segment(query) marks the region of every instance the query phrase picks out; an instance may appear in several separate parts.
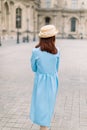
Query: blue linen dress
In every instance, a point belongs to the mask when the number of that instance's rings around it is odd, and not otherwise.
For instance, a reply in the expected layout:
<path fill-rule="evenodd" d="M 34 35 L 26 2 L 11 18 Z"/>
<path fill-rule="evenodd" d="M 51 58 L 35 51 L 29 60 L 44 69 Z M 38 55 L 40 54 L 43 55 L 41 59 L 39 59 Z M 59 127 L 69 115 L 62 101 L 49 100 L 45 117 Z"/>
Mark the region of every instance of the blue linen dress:
<path fill-rule="evenodd" d="M 32 122 L 41 126 L 45 126 L 50 127 L 50 125 L 52 117 L 54 110 L 55 103 L 57 94 L 58 86 L 58 75 L 59 61 L 60 57 L 59 48 L 57 54 L 52 54 L 45 51 L 41 51 L 40 48 L 34 48 L 32 52 L 31 61 L 31 65 L 32 69 L 35 73 L 34 85 L 33 90 L 31 103 L 30 114 L 30 118 Z"/>

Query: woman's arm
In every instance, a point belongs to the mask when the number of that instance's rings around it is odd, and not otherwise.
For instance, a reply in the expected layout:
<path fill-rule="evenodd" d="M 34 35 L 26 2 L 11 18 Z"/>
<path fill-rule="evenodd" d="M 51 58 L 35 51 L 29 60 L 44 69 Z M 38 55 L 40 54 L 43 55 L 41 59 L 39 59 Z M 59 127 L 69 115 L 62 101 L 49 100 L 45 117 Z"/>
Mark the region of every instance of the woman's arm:
<path fill-rule="evenodd" d="M 38 71 L 37 70 L 37 60 L 38 58 L 35 50 L 32 51 L 31 62 L 31 67 L 34 72 Z"/>

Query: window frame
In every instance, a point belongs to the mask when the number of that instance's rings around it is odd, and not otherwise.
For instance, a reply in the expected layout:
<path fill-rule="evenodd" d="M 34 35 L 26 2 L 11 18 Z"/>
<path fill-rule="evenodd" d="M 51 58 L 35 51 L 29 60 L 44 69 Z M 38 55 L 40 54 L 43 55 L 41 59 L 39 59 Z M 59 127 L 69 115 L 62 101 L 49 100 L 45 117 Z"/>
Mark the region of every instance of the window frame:
<path fill-rule="evenodd" d="M 49 8 L 50 8 L 51 4 L 51 0 L 46 0 L 46 7 Z"/>
<path fill-rule="evenodd" d="M 78 0 L 72 0 L 72 9 L 77 9 L 78 4 Z"/>

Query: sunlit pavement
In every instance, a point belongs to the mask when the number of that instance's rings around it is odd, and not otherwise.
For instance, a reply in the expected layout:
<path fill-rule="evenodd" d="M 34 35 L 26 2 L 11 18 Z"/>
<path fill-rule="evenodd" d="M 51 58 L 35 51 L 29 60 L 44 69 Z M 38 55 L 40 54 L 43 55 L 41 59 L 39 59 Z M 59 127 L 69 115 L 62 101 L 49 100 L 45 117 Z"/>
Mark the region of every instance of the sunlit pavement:
<path fill-rule="evenodd" d="M 31 72 L 30 62 L 30 58 L 32 50 L 36 43 L 32 42 L 26 43 L 22 43 L 18 44 L 15 42 L 11 43 L 9 42 L 7 43 L 2 43 L 2 45 L 0 48 L 0 130 L 39 130 L 39 126 L 36 125 L 31 122 L 29 118 L 29 113 L 31 97 L 33 85 L 33 81 L 34 75 L 32 71 Z M 60 49 L 61 58 L 60 62 L 59 71 L 59 87 L 55 110 L 53 118 L 51 125 L 51 130 L 87 130 L 87 41 L 85 40 L 82 41 L 78 40 L 57 40 L 57 45 Z"/>

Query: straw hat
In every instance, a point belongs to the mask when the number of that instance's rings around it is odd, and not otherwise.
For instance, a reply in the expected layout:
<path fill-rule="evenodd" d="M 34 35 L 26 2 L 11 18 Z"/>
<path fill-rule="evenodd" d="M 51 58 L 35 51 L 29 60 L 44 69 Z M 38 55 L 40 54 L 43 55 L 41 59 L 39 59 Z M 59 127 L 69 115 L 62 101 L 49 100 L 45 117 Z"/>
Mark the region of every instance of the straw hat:
<path fill-rule="evenodd" d="M 58 29 L 57 31 L 54 25 L 47 25 L 43 26 L 40 30 L 39 37 L 44 38 L 46 38 L 54 36 L 58 33 Z"/>

